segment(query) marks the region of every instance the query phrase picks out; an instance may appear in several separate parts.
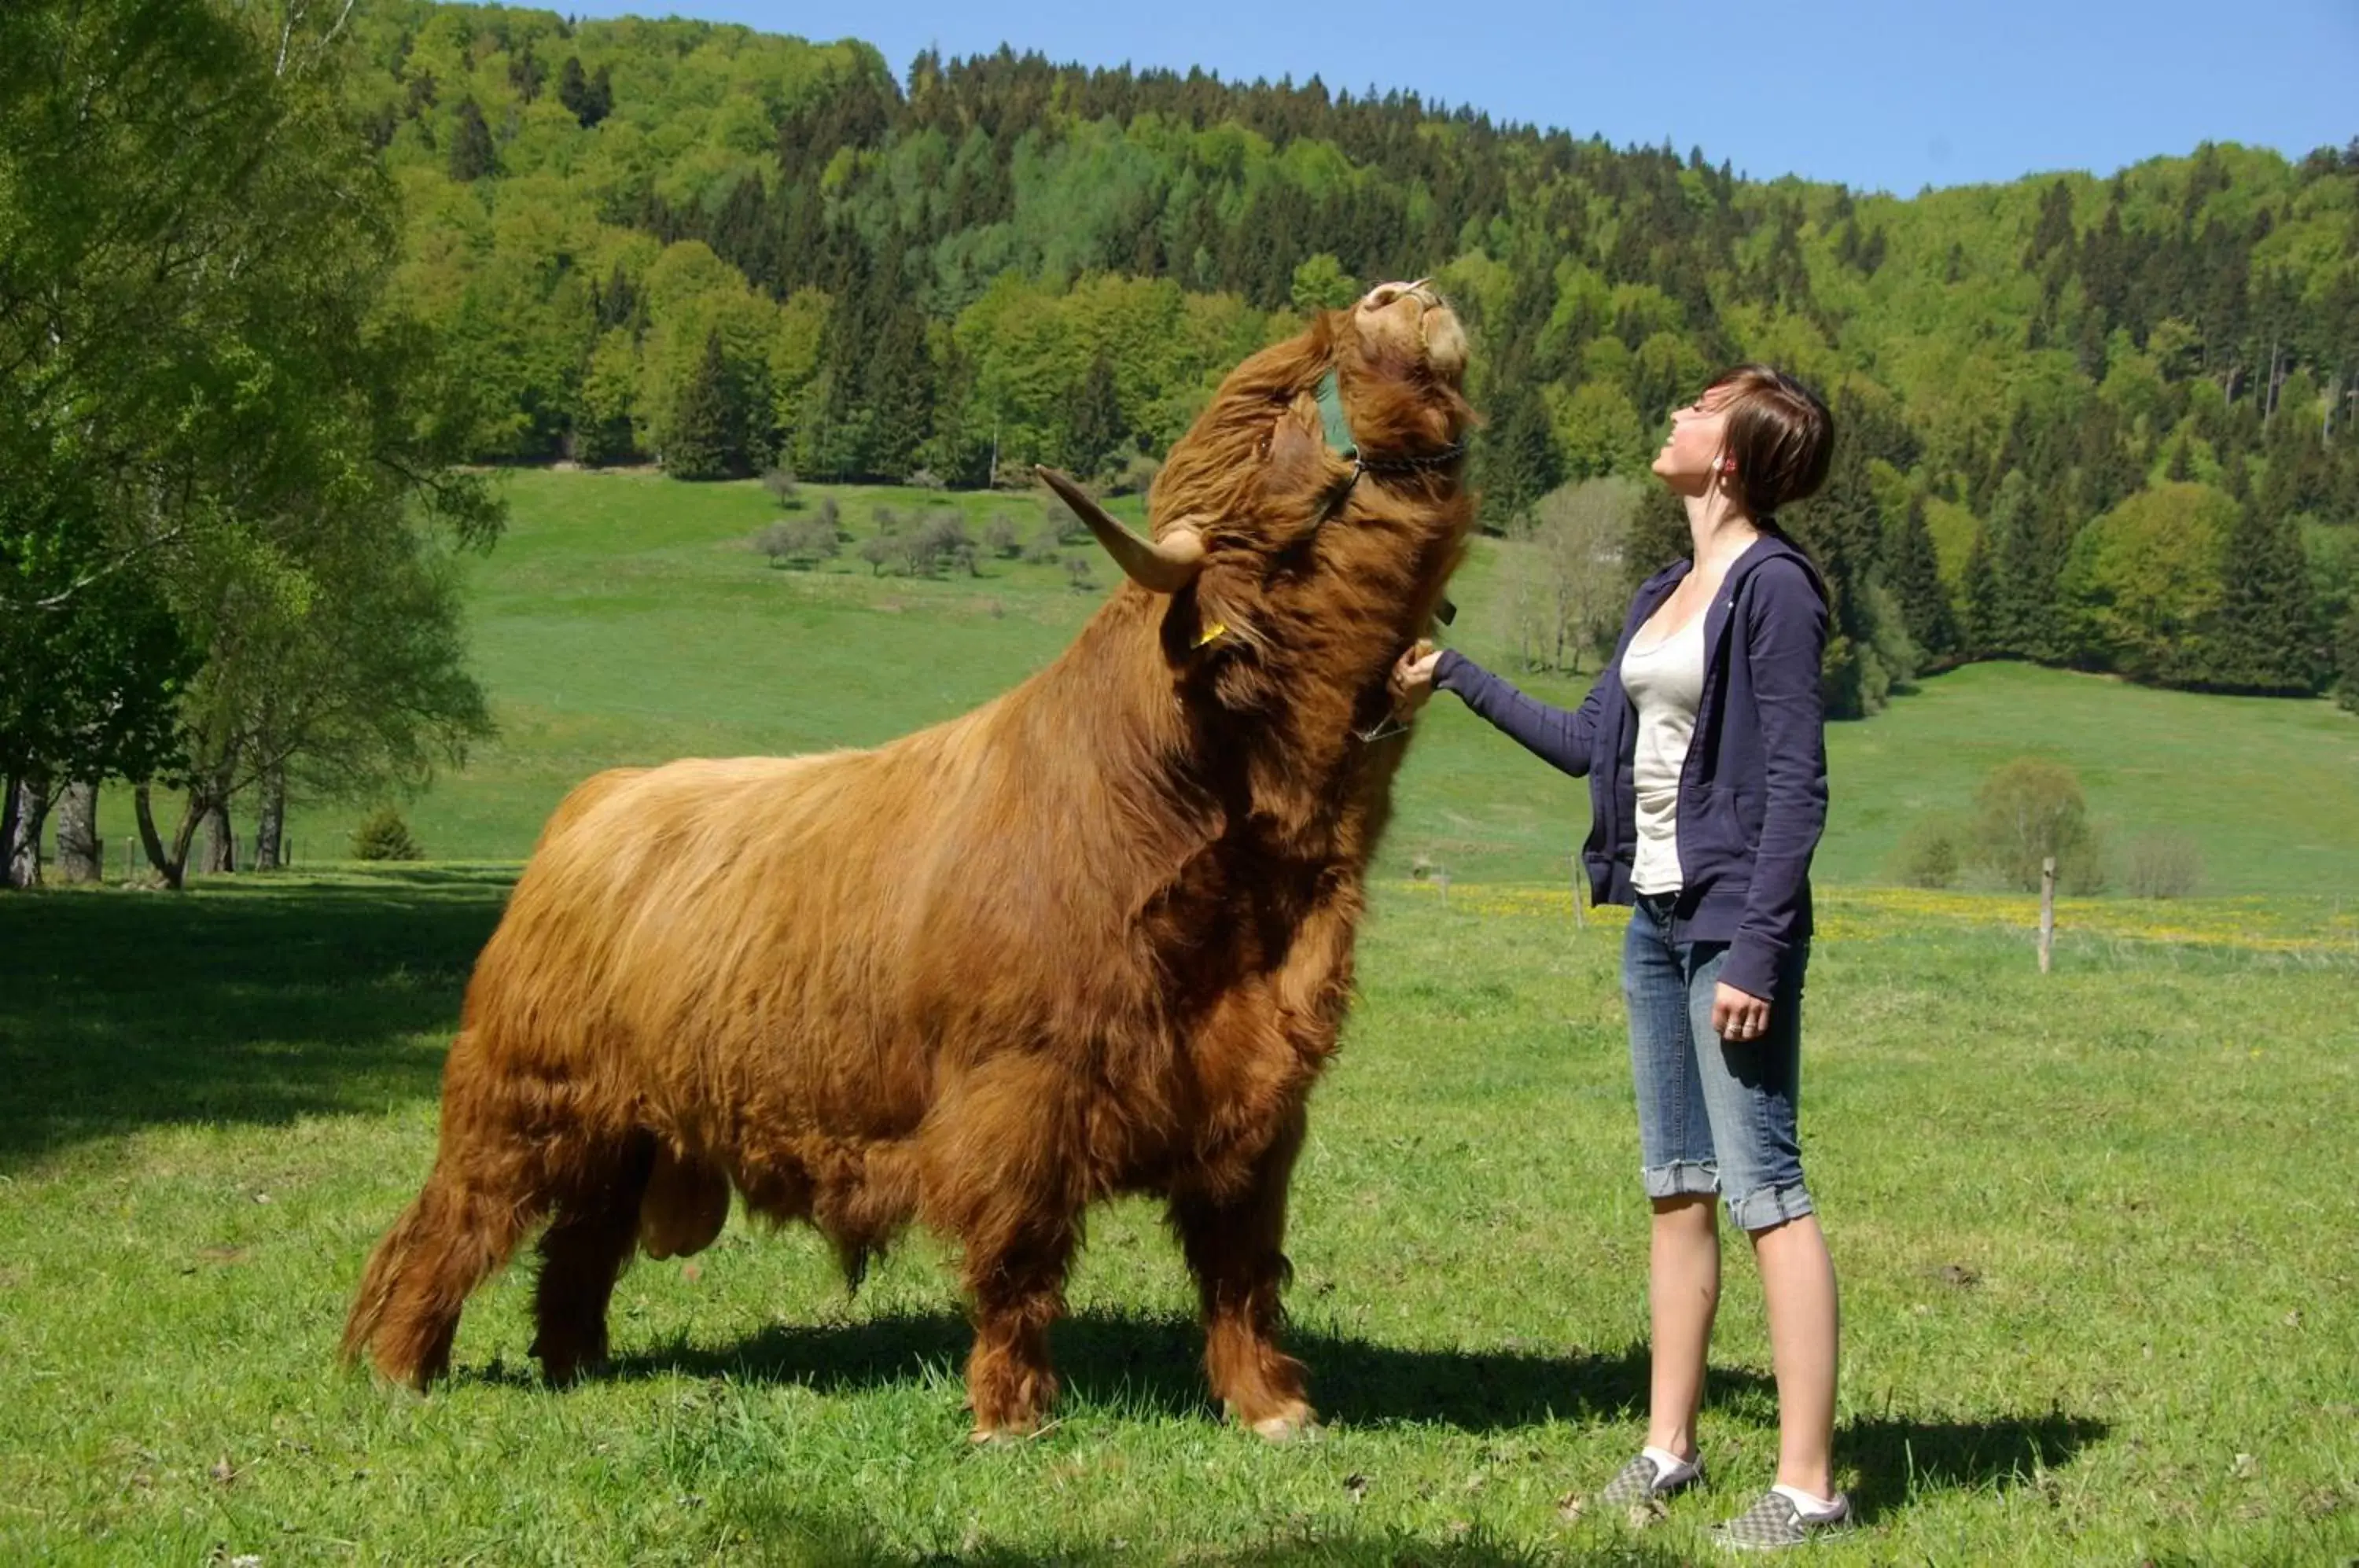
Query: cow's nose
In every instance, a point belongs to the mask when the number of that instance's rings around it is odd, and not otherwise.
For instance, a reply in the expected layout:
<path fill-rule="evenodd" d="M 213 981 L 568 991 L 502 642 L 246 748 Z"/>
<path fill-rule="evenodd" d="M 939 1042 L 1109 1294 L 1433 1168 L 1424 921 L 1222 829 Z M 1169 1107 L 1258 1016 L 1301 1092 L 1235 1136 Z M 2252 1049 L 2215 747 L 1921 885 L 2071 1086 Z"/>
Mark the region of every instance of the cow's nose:
<path fill-rule="evenodd" d="M 1378 285 L 1368 292 L 1363 301 L 1363 308 L 1373 310 L 1382 310 L 1407 296 L 1413 299 L 1425 309 L 1430 309 L 1442 303 L 1440 296 L 1430 286 L 1430 278 L 1422 278 L 1411 282 L 1389 282 Z"/>

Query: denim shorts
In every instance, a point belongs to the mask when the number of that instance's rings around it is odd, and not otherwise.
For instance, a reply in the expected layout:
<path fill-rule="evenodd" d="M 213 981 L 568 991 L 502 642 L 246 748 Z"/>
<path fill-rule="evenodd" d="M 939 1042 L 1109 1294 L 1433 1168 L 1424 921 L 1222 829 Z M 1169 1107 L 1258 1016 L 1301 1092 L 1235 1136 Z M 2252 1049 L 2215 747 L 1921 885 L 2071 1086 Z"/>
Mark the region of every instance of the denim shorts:
<path fill-rule="evenodd" d="M 1764 1037 L 1743 1042 L 1723 1040 L 1711 1029 L 1715 989 L 1728 951 L 1725 942 L 1671 942 L 1669 897 L 1639 896 L 1625 936 L 1624 975 L 1645 1184 L 1650 1199 L 1715 1192 L 1723 1195 L 1733 1224 L 1748 1232 L 1760 1231 L 1814 1212 L 1802 1171 L 1798 1135 L 1800 1000 L 1809 944 L 1801 942 L 1781 961 L 1777 988 Z"/>

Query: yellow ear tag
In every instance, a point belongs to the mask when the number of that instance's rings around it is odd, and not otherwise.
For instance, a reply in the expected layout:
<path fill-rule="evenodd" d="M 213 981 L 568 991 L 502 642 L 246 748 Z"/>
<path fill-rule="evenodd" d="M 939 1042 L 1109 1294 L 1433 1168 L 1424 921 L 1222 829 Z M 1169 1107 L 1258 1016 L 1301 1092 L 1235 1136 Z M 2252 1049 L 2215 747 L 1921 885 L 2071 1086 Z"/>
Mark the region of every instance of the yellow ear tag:
<path fill-rule="evenodd" d="M 1202 629 L 1194 643 L 1194 647 L 1201 648 L 1209 645 L 1225 634 L 1227 629 L 1224 622 L 1214 622 Z"/>

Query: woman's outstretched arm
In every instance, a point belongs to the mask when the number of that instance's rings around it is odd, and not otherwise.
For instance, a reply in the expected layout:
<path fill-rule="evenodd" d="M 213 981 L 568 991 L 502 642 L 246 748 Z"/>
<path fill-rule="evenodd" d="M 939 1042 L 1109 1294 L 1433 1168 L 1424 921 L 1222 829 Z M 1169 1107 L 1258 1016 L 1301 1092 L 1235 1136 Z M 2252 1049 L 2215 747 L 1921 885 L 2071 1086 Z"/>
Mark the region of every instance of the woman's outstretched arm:
<path fill-rule="evenodd" d="M 1601 678 L 1577 710 L 1569 711 L 1538 701 L 1452 648 L 1435 653 L 1422 645 L 1404 655 L 1393 676 L 1394 690 L 1405 707 L 1412 711 L 1437 687 L 1453 691 L 1473 711 L 1541 759 L 1577 778 L 1589 772 L 1592 748 L 1608 682 Z"/>

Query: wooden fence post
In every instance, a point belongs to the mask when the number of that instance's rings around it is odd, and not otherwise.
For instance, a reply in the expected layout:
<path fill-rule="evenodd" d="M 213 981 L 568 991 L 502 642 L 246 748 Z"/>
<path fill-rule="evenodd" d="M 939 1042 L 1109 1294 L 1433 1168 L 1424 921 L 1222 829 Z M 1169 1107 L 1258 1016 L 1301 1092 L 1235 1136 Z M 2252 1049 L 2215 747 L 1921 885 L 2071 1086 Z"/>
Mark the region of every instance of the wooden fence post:
<path fill-rule="evenodd" d="M 1439 887 L 1442 906 L 1445 910 L 1449 908 L 1449 897 L 1450 877 L 1446 868 L 1439 868 L 1436 873 L 1435 879 Z"/>
<path fill-rule="evenodd" d="M 1569 857 L 1572 867 L 1571 888 L 1571 899 L 1577 933 L 1585 930 L 1585 917 L 1583 908 L 1583 898 L 1584 893 L 1582 869 L 1580 855 L 1576 853 Z"/>
<path fill-rule="evenodd" d="M 2056 861 L 2054 856 L 2043 857 L 2041 875 L 2041 896 L 2038 951 L 2039 971 L 2044 975 L 2050 972 L 2054 928 L 2054 906 L 2056 877 Z"/>

